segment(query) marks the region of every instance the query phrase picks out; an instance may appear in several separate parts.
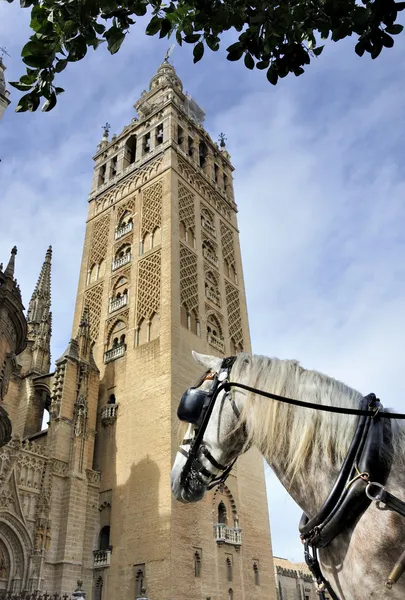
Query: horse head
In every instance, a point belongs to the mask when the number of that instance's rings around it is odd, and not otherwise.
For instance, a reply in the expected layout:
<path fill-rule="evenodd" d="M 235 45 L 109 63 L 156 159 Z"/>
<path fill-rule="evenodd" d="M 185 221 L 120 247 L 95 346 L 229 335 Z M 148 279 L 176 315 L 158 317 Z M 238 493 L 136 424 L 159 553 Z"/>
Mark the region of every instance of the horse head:
<path fill-rule="evenodd" d="M 230 373 L 236 357 L 225 359 L 193 352 L 194 359 L 205 369 L 205 373 L 196 384 L 188 389 L 182 396 L 178 409 L 178 418 L 188 423 L 187 431 L 177 453 L 171 472 L 171 487 L 175 498 L 185 503 L 198 501 L 203 498 L 207 490 L 224 481 L 237 457 L 243 450 L 246 437 L 244 428 L 237 426 L 244 395 L 234 389 L 227 388 L 226 384 L 230 379 Z"/>

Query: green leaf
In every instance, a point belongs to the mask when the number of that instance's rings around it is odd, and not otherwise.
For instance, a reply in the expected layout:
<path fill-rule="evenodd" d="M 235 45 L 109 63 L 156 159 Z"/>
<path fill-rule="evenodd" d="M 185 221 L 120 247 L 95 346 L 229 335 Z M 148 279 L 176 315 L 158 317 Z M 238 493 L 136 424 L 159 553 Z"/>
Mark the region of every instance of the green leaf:
<path fill-rule="evenodd" d="M 182 46 L 183 39 L 181 35 L 181 33 L 178 29 L 176 32 L 176 40 L 180 47 L 181 46 Z"/>
<path fill-rule="evenodd" d="M 398 24 L 394 24 L 394 25 L 387 27 L 386 26 L 385 32 L 389 34 L 396 35 L 402 32 L 404 28 L 403 25 Z"/>
<path fill-rule="evenodd" d="M 69 53 L 68 58 L 69 62 L 75 62 L 81 60 L 86 55 L 87 51 L 87 45 L 85 40 L 83 36 L 80 35 L 66 42 L 66 47 Z"/>
<path fill-rule="evenodd" d="M 361 41 L 360 41 L 356 44 L 355 49 L 355 51 L 357 55 L 361 57 L 364 55 L 365 51 L 365 46 L 363 42 Z"/>
<path fill-rule="evenodd" d="M 322 52 L 324 48 L 324 46 L 320 46 L 318 47 L 313 49 L 313 53 L 315 56 L 319 56 Z"/>
<path fill-rule="evenodd" d="M 391 36 L 384 32 L 383 31 L 382 38 L 382 42 L 384 46 L 388 48 L 392 48 L 394 45 L 394 40 Z"/>
<path fill-rule="evenodd" d="M 23 83 L 19 82 L 9 82 L 9 85 L 21 91 L 27 91 L 32 87 L 33 83 L 29 84 Z"/>
<path fill-rule="evenodd" d="M 194 46 L 193 53 L 193 62 L 196 63 L 201 59 L 204 53 L 204 47 L 203 42 L 199 42 Z"/>
<path fill-rule="evenodd" d="M 276 69 L 272 66 L 268 69 L 267 74 L 267 78 L 269 82 L 273 85 L 276 85 L 278 80 L 278 75 Z"/>
<path fill-rule="evenodd" d="M 229 52 L 227 56 L 227 60 L 232 61 L 236 61 L 240 59 L 242 57 L 243 53 L 243 49 L 242 47 L 238 50 L 236 50 Z"/>
<path fill-rule="evenodd" d="M 248 52 L 246 52 L 244 59 L 244 63 L 247 68 L 251 70 L 254 69 L 255 64 L 253 59 L 250 53 Z"/>
<path fill-rule="evenodd" d="M 269 61 L 267 60 L 263 60 L 256 63 L 256 68 L 260 70 L 263 70 L 268 68 L 269 66 Z"/>
<path fill-rule="evenodd" d="M 48 67 L 49 65 L 49 57 L 47 56 L 36 56 L 30 55 L 32 56 L 26 56 L 23 58 L 23 62 L 29 66 L 34 67 L 39 69 Z"/>
<path fill-rule="evenodd" d="M 184 40 L 187 43 L 195 43 L 199 41 L 201 36 L 201 34 L 195 33 L 193 34 L 189 34 L 185 35 Z"/>
<path fill-rule="evenodd" d="M 159 38 L 163 38 L 164 37 L 171 31 L 172 27 L 172 25 L 170 20 L 166 18 L 164 18 L 161 23 L 161 26 Z"/>
<path fill-rule="evenodd" d="M 29 96 L 28 105 L 28 110 L 31 112 L 35 112 L 37 109 L 39 105 L 40 101 L 40 96 L 39 94 L 35 92 L 31 92 Z"/>
<path fill-rule="evenodd" d="M 160 30 L 161 26 L 162 19 L 157 16 L 154 16 L 151 20 L 146 28 L 146 34 L 151 36 L 154 35 Z"/>
<path fill-rule="evenodd" d="M 107 39 L 108 45 L 108 49 L 111 54 L 115 54 L 120 48 L 125 38 L 125 34 L 122 30 L 115 26 L 113 26 L 103 35 Z"/>
<path fill-rule="evenodd" d="M 104 33 L 106 28 L 103 24 L 99 23 L 94 23 L 93 26 L 95 31 L 100 35 Z"/>
<path fill-rule="evenodd" d="M 53 91 L 52 93 L 49 100 L 48 100 L 43 104 L 42 109 L 43 112 L 48 112 L 52 110 L 56 104 L 57 100 L 55 91 L 54 93 Z"/>
<path fill-rule="evenodd" d="M 236 42 L 227 48 L 226 51 L 230 53 L 237 51 L 241 51 L 241 56 L 243 51 L 243 46 L 241 42 Z"/>
<path fill-rule="evenodd" d="M 302 67 L 298 67 L 298 68 L 294 70 L 294 72 L 295 76 L 299 76 L 305 73 L 304 69 Z"/>
<path fill-rule="evenodd" d="M 205 38 L 206 43 L 209 48 L 213 51 L 217 51 L 219 48 L 219 40 L 216 36 L 206 35 Z"/>
<path fill-rule="evenodd" d="M 58 74 L 59 73 L 65 69 L 68 63 L 68 60 L 66 59 L 61 59 L 60 61 L 59 59 L 55 66 L 55 70 Z"/>
<path fill-rule="evenodd" d="M 28 109 L 30 94 L 27 94 L 21 97 L 15 110 L 15 112 L 26 112 Z"/>
<path fill-rule="evenodd" d="M 56 95 L 58 95 L 64 92 L 65 91 L 64 88 L 59 87 L 55 87 L 55 91 Z"/>

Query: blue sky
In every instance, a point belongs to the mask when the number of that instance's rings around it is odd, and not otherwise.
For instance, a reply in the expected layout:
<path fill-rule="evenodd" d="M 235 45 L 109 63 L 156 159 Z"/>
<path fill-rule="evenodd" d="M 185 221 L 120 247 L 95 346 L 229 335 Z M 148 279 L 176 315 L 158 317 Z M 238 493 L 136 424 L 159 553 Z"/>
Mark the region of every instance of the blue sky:
<path fill-rule="evenodd" d="M 394 49 L 385 51 L 376 61 L 353 54 L 354 40 L 328 45 L 319 59 L 300 78 L 287 77 L 274 88 L 267 81 L 263 72 L 247 70 L 242 64 L 226 62 L 225 51 L 207 54 L 199 64 L 192 65 L 191 48 L 176 48 L 171 58 L 184 85 L 206 112 L 206 127 L 214 139 L 224 130 L 235 170 L 235 195 L 239 208 L 239 221 L 253 352 L 300 360 L 304 367 L 320 370 L 365 393 L 374 391 L 386 405 L 405 411 L 403 367 L 405 328 L 405 189 L 404 156 L 405 38 L 398 37 Z M 134 28 L 117 56 L 111 57 L 103 46 L 61 74 L 57 83 L 66 89 L 52 113 L 14 114 L 19 92 L 12 88 L 11 105 L 0 124 L 0 218 L 7 226 L 0 239 L 0 260 L 7 261 L 11 247 L 18 244 L 17 273 L 26 306 L 48 245 L 54 245 L 52 284 L 54 325 L 53 358 L 61 355 L 70 336 L 92 172 L 92 158 L 107 120 L 118 134 L 134 115 L 133 106 L 164 57 L 168 42 L 144 36 L 142 26 Z M 296 533 L 300 512 L 266 467 L 274 554 L 302 561 L 302 548 Z M 0 6 L 0 44 L 8 48 L 6 79 L 17 80 L 24 70 L 18 54 L 29 35 L 29 12 L 4 2 Z"/>

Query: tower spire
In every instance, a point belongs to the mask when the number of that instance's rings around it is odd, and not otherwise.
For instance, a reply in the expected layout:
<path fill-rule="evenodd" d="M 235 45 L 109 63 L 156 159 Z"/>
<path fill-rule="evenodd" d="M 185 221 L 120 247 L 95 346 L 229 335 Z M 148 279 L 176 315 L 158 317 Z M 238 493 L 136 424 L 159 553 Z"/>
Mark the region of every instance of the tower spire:
<path fill-rule="evenodd" d="M 6 278 L 8 278 L 13 279 L 14 275 L 15 261 L 15 256 L 17 253 L 17 248 L 18 247 L 14 246 L 11 251 L 11 255 L 7 266 L 4 272 L 5 279 Z"/>

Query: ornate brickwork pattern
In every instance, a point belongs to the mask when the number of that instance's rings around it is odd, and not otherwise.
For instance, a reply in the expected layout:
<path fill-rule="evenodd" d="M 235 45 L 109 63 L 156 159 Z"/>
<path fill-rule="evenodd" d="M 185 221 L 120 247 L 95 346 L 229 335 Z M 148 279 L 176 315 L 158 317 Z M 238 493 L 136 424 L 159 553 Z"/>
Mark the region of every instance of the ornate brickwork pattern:
<path fill-rule="evenodd" d="M 184 223 L 186 229 L 195 229 L 195 199 L 194 195 L 184 184 L 179 181 L 178 184 L 179 212 L 179 220 Z"/>
<path fill-rule="evenodd" d="M 214 311 L 211 305 L 205 304 L 206 317 L 208 318 L 209 315 L 215 315 L 222 327 L 223 323 L 223 315 L 215 310 Z"/>
<path fill-rule="evenodd" d="M 54 418 L 58 417 L 60 413 L 60 407 L 64 382 L 66 365 L 64 362 L 57 364 L 54 378 L 53 391 L 52 389 L 50 412 L 50 417 Z"/>
<path fill-rule="evenodd" d="M 189 313 L 194 310 L 198 315 L 198 286 L 197 263 L 197 256 L 182 244 L 180 244 L 180 296 L 181 304 L 188 308 Z"/>
<path fill-rule="evenodd" d="M 179 173 L 214 207 L 230 221 L 231 213 L 230 206 L 227 201 L 222 198 L 219 193 L 212 188 L 196 170 L 196 169 L 180 156 L 178 156 L 178 161 Z M 236 208 L 233 205 L 232 208 Z"/>
<path fill-rule="evenodd" d="M 161 156 L 146 166 L 141 168 L 137 168 L 134 174 L 125 178 L 123 182 L 115 186 L 106 193 L 96 200 L 96 214 L 122 199 L 129 194 L 134 191 L 140 186 L 146 183 L 154 176 L 158 173 L 162 160 Z M 90 198 L 94 198 L 100 193 L 100 189 L 90 194 Z"/>
<path fill-rule="evenodd" d="M 110 283 L 110 290 L 114 289 L 118 281 L 123 277 L 127 279 L 129 285 L 130 280 L 131 268 L 132 267 L 128 267 L 128 268 L 122 270 L 117 274 L 111 278 Z"/>
<path fill-rule="evenodd" d="M 163 192 L 163 184 L 161 179 L 143 190 L 142 215 L 141 238 L 143 239 L 146 233 L 153 233 L 155 229 L 161 227 L 162 198 Z"/>
<path fill-rule="evenodd" d="M 98 337 L 100 324 L 101 308 L 103 289 L 104 285 L 102 281 L 101 283 L 91 288 L 85 292 L 84 297 L 84 306 L 88 308 L 89 314 L 90 332 L 92 340 L 95 341 Z"/>
<path fill-rule="evenodd" d="M 132 196 L 131 198 L 124 202 L 120 204 L 117 208 L 117 222 L 118 224 L 123 214 L 127 211 L 132 214 L 134 213 L 135 209 L 135 196 Z"/>
<path fill-rule="evenodd" d="M 161 256 L 160 251 L 157 251 L 138 262 L 138 283 L 137 306 L 137 317 L 136 321 L 138 325 L 142 318 L 149 320 L 154 313 L 160 314 L 161 272 Z"/>
<path fill-rule="evenodd" d="M 89 261 L 90 268 L 94 264 L 98 264 L 105 259 L 108 243 L 110 216 L 109 214 L 102 217 L 95 222 L 93 226 L 91 246 Z"/>
<path fill-rule="evenodd" d="M 226 299 L 228 318 L 229 335 L 234 341 L 235 345 L 240 345 L 243 349 L 243 330 L 242 326 L 240 304 L 239 291 L 234 286 L 227 282 L 225 284 Z"/>
<path fill-rule="evenodd" d="M 235 257 L 234 242 L 234 238 L 232 230 L 228 227 L 220 220 L 220 229 L 222 245 L 222 249 L 223 259 L 227 262 L 229 266 L 235 265 Z"/>

